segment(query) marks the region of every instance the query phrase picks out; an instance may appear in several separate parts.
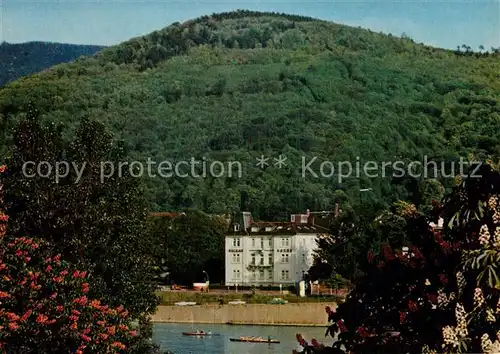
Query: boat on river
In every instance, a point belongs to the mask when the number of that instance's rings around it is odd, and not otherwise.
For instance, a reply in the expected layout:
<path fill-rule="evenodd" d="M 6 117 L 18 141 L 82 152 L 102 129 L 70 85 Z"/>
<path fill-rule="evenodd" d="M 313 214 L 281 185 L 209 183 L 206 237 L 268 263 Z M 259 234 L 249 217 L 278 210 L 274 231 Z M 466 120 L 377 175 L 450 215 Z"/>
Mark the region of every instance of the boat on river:
<path fill-rule="evenodd" d="M 215 335 L 211 333 L 213 332 L 198 331 L 194 331 L 196 332 L 183 332 L 183 335 L 188 336 L 210 336 Z"/>
<path fill-rule="evenodd" d="M 281 342 L 273 338 L 272 340 L 269 336 L 268 340 L 262 337 L 241 337 L 237 338 L 230 338 L 230 341 L 235 342 L 239 342 L 258 343 L 267 343 L 278 344 Z"/>

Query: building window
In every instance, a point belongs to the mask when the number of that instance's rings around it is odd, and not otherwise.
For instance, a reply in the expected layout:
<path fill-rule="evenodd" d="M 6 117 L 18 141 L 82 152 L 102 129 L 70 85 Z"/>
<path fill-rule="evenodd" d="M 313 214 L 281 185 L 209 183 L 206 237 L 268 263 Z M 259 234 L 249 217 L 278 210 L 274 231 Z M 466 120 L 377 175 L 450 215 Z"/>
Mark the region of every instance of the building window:
<path fill-rule="evenodd" d="M 282 254 L 281 257 L 281 262 L 284 263 L 288 263 L 289 261 L 289 255 L 287 254 Z"/>
<path fill-rule="evenodd" d="M 281 279 L 284 280 L 288 280 L 289 278 L 289 270 L 282 270 L 281 275 Z"/>
<path fill-rule="evenodd" d="M 234 223 L 233 228 L 235 232 L 239 232 L 240 228 L 240 225 L 239 224 L 235 224 Z"/>
<path fill-rule="evenodd" d="M 254 280 L 256 279 L 256 271 L 254 271 L 256 270 L 252 271 L 251 275 L 251 279 Z"/>
<path fill-rule="evenodd" d="M 270 253 L 268 259 L 269 265 L 273 265 L 273 255 L 271 254 Z"/>
<path fill-rule="evenodd" d="M 254 265 L 256 264 L 256 258 L 255 254 L 252 254 L 251 257 L 251 264 Z"/>
<path fill-rule="evenodd" d="M 233 246 L 236 247 L 240 247 L 240 238 L 234 238 L 233 241 Z"/>
<path fill-rule="evenodd" d="M 241 274 L 240 271 L 241 270 L 233 270 L 233 279 L 240 279 Z"/>
<path fill-rule="evenodd" d="M 264 280 L 264 270 L 260 270 L 259 273 L 259 279 Z"/>
<path fill-rule="evenodd" d="M 269 280 L 273 280 L 273 272 L 274 271 L 270 270 L 268 272 L 268 278 Z"/>
<path fill-rule="evenodd" d="M 307 255 L 306 254 L 302 254 L 302 263 L 307 264 Z"/>
<path fill-rule="evenodd" d="M 252 238 L 252 247 L 255 247 L 255 238 Z"/>
<path fill-rule="evenodd" d="M 264 265 L 264 257 L 265 256 L 261 255 L 260 260 L 260 265 Z"/>
<path fill-rule="evenodd" d="M 265 248 L 264 247 L 264 238 L 261 238 L 260 241 L 261 245 L 261 249 Z"/>
<path fill-rule="evenodd" d="M 233 253 L 232 256 L 232 263 L 240 263 L 241 261 L 240 254 L 238 253 Z"/>
<path fill-rule="evenodd" d="M 273 238 L 269 238 L 268 240 L 269 244 L 269 247 L 272 247 L 273 246 L 272 239 Z"/>
<path fill-rule="evenodd" d="M 289 245 L 289 240 L 290 242 L 289 238 L 282 238 L 281 241 L 281 246 L 284 247 L 288 247 Z"/>

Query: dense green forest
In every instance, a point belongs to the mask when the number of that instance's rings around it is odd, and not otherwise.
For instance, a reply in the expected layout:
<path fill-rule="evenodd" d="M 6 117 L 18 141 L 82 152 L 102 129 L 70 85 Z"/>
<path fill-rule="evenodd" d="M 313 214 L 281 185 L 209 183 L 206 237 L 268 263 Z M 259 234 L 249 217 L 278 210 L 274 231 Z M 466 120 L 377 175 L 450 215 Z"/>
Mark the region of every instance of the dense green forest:
<path fill-rule="evenodd" d="M 205 158 L 209 161 L 241 161 L 243 169 L 242 177 L 202 178 L 145 178 L 153 210 L 195 208 L 212 213 L 224 213 L 239 209 L 243 198 L 245 207 L 261 218 L 279 217 L 278 213 L 332 209 L 340 194 L 350 199 L 350 204 L 367 207 L 384 207 L 399 199 L 407 199 L 419 204 L 421 182 L 411 178 L 370 178 L 363 174 L 339 181 L 335 174 L 329 178 L 301 177 L 301 156 L 308 161 L 318 156 L 311 169 L 318 171 L 320 162 L 358 161 L 422 161 L 425 155 L 429 160 L 451 162 L 470 156 L 481 158 L 500 155 L 500 62 L 497 49 L 474 51 L 467 46 L 451 51 L 418 44 L 406 36 L 398 37 L 299 16 L 245 11 L 237 11 L 203 17 L 169 27 L 103 50 L 94 56 L 55 66 L 49 70 L 11 83 L 0 91 L 0 131 L 4 132 L 0 156 L 8 154 L 11 136 L 8 128 L 26 113 L 31 102 L 41 111 L 45 120 L 63 124 L 67 133 L 71 133 L 83 117 L 98 119 L 113 132 L 130 160 L 173 161 Z M 271 158 L 266 169 L 257 168 L 255 159 L 263 154 Z M 287 166 L 280 169 L 273 166 L 273 157 L 287 156 Z M 439 180 L 446 188 L 453 183 L 452 177 Z M 368 194 L 359 192 L 370 187 Z"/>
<path fill-rule="evenodd" d="M 42 42 L 29 42 L 16 44 L 4 42 L 0 44 L 0 87 L 23 76 L 34 74 L 58 64 L 72 61 L 82 56 L 90 56 L 106 47 L 93 45 L 80 45 Z"/>

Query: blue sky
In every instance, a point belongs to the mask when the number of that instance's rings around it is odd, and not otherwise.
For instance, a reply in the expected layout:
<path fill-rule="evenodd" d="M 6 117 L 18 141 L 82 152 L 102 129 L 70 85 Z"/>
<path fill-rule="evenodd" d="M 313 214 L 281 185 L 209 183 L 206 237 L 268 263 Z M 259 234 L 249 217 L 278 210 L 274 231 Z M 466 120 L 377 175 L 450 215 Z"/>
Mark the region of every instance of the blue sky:
<path fill-rule="evenodd" d="M 0 40 L 14 43 L 37 40 L 81 44 L 113 45 L 134 37 L 139 36 L 164 27 L 176 21 L 180 22 L 210 13 L 242 9 L 282 12 L 305 15 L 341 23 L 399 35 L 404 32 L 417 41 L 444 48 L 452 48 L 465 43 L 476 49 L 481 44 L 487 48 L 500 46 L 500 0 L 450 1 L 433 0 L 429 1 L 347 1 L 321 0 L 281 1 L 189 0 L 152 0 L 106 0 L 102 1 L 80 0 L 0 0 Z"/>

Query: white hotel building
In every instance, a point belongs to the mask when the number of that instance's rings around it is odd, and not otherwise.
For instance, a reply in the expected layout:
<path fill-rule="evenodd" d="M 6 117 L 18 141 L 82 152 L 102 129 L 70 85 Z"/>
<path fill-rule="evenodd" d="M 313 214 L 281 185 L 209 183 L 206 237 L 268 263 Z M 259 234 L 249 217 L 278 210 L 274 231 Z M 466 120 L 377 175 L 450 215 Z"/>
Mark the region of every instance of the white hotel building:
<path fill-rule="evenodd" d="M 290 285 L 302 280 L 303 276 L 313 264 L 313 253 L 317 246 L 316 239 L 319 234 L 327 233 L 330 217 L 333 213 L 324 212 L 318 213 L 308 213 L 291 215 L 291 222 L 253 222 L 250 212 L 243 212 L 233 218 L 230 224 L 230 229 L 225 238 L 225 284 L 229 286 L 240 285 L 240 286 L 259 285 L 267 286 Z"/>

